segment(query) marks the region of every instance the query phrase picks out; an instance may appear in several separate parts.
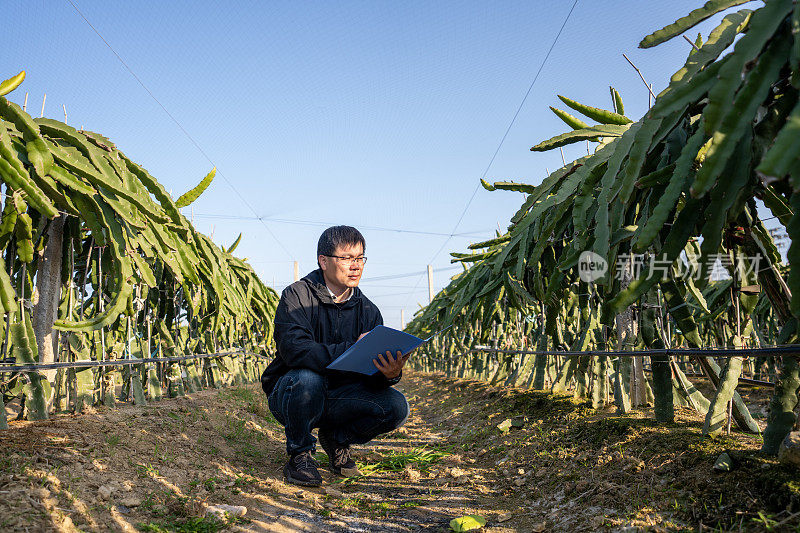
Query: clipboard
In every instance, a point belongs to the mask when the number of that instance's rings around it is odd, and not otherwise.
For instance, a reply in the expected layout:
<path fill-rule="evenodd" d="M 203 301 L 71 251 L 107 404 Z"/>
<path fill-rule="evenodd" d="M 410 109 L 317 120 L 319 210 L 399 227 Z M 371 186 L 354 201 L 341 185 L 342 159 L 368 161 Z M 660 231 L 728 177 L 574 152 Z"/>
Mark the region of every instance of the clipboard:
<path fill-rule="evenodd" d="M 387 350 L 394 356 L 398 350 L 405 355 L 433 338 L 445 329 L 438 332 L 425 339 L 388 327 L 380 325 L 374 328 L 365 336 L 360 339 L 325 368 L 332 370 L 354 372 L 370 376 L 379 371 L 372 362 L 380 354 L 384 354 Z"/>

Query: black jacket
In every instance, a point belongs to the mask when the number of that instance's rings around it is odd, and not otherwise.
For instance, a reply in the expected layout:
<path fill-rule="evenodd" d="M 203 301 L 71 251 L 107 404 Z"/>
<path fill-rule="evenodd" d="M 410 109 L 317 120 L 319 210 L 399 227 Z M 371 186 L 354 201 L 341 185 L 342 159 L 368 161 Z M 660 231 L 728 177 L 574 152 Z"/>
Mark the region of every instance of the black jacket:
<path fill-rule="evenodd" d="M 360 335 L 383 323 L 382 317 L 376 306 L 356 287 L 351 298 L 344 303 L 335 303 L 324 281 L 322 271 L 318 269 L 284 289 L 276 311 L 274 334 L 278 356 L 270 363 L 261 376 L 262 387 L 268 396 L 278 379 L 292 368 L 305 368 L 328 375 L 330 387 L 358 380 L 363 380 L 375 387 L 386 387 L 399 381 L 399 377 L 389 380 L 379 372 L 371 377 L 355 374 L 326 370 L 327 365 L 355 343 Z"/>

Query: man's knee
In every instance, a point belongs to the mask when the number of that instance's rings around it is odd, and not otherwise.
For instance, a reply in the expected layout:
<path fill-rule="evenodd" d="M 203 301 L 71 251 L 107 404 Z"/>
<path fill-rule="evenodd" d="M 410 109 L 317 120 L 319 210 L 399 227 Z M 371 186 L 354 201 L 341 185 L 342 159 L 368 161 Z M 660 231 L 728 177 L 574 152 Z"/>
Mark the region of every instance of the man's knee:
<path fill-rule="evenodd" d="M 398 428 L 404 425 L 410 414 L 410 408 L 406 398 L 403 394 L 395 389 L 391 389 L 391 394 L 389 404 L 389 414 L 391 422 L 394 428 Z"/>
<path fill-rule="evenodd" d="M 292 396 L 295 401 L 307 402 L 322 397 L 324 398 L 326 385 L 324 377 L 320 374 L 309 369 L 300 368 L 302 369 L 292 369 L 285 375 L 291 380 Z"/>
<path fill-rule="evenodd" d="M 308 388 L 320 388 L 324 386 L 325 381 L 322 375 L 312 370 L 304 368 L 297 368 L 288 371 L 286 375 L 292 379 L 293 384 Z"/>

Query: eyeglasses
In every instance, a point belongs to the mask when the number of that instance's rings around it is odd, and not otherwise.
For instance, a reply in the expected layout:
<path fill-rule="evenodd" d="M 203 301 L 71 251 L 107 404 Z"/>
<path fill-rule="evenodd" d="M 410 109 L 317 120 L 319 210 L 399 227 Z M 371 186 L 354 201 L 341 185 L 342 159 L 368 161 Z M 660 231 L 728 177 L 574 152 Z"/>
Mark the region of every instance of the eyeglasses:
<path fill-rule="evenodd" d="M 357 257 L 352 257 L 338 256 L 328 255 L 327 257 L 335 258 L 339 260 L 343 264 L 347 266 L 351 266 L 355 263 L 357 264 L 364 265 L 367 261 L 367 257 L 363 256 Z"/>

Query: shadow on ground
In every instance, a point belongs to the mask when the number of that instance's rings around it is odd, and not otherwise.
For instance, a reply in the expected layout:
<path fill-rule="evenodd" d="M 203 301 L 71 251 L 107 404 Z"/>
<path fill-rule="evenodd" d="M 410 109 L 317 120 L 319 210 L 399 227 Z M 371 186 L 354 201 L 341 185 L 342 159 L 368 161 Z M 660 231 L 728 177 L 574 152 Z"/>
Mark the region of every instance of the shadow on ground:
<path fill-rule="evenodd" d="M 700 437 L 701 420 L 689 411 L 679 410 L 675 424 L 657 425 L 648 411 L 618 417 L 612 409 L 596 411 L 568 397 L 539 392 L 495 388 L 483 383 L 410 373 L 402 384 L 413 410 L 407 426 L 355 451 L 365 477 L 343 481 L 324 471 L 325 485 L 315 490 L 284 484 L 281 473 L 285 458 L 282 429 L 267 411 L 266 399 L 256 384 L 202 392 L 141 407 L 128 406 L 76 416 L 63 414 L 43 423 L 12 422 L 10 430 L 0 433 L 0 531 L 389 531 L 448 531 L 451 518 L 476 513 L 487 519 L 486 531 L 695 531 L 703 527 L 721 530 L 794 531 L 800 520 L 800 493 L 797 474 L 758 454 L 759 438 L 735 433 L 714 441 Z M 247 507 L 245 517 L 216 519 L 204 515 L 207 506 L 221 504 Z M 733 455 L 736 469 L 726 474 L 712 474 L 711 465 L 724 449 Z"/>

